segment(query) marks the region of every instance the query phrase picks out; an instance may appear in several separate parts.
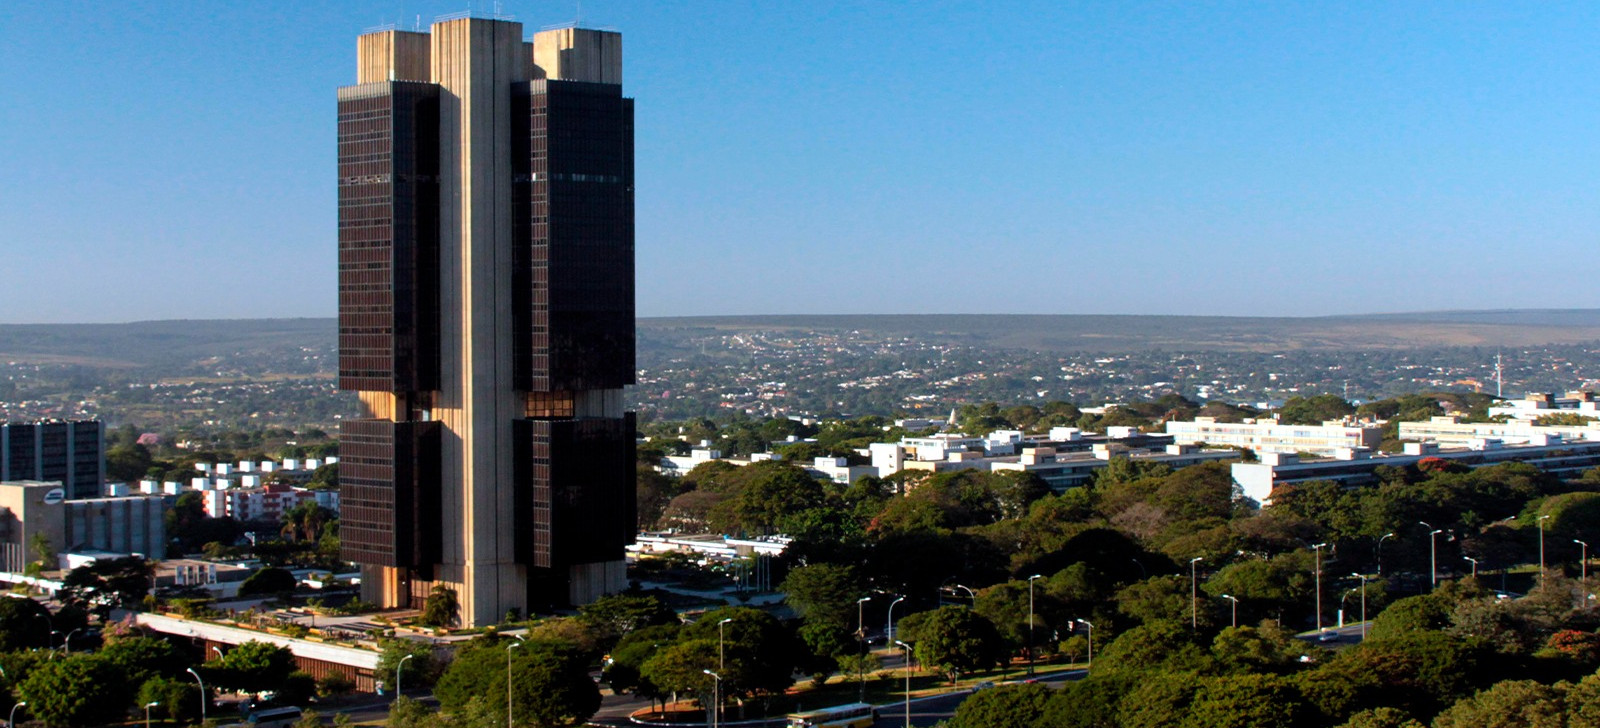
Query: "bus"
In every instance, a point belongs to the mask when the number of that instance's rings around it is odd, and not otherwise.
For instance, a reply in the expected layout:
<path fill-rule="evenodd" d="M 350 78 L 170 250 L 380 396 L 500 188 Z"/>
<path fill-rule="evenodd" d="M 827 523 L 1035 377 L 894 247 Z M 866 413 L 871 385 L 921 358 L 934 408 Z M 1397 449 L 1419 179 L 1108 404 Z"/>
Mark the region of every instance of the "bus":
<path fill-rule="evenodd" d="M 866 728 L 874 724 L 878 717 L 878 712 L 870 703 L 854 703 L 834 707 L 787 715 L 787 728 Z"/>

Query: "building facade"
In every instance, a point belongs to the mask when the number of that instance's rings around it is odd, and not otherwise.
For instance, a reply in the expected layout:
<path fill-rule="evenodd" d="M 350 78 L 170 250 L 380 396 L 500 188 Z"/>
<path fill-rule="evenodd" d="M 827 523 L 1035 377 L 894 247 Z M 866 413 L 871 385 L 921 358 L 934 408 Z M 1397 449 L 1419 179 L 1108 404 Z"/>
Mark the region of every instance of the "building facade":
<path fill-rule="evenodd" d="M 1383 431 L 1375 425 L 1348 425 L 1338 422 L 1326 422 L 1321 425 L 1288 425 L 1272 421 L 1253 423 L 1224 423 L 1209 417 L 1198 417 L 1193 421 L 1167 421 L 1164 430 L 1179 445 L 1204 444 L 1248 449 L 1260 453 L 1290 453 L 1305 452 L 1332 457 L 1340 451 L 1360 448 L 1376 449 L 1381 443 Z"/>
<path fill-rule="evenodd" d="M 0 423 L 0 481 L 17 480 L 58 481 L 63 485 L 69 498 L 99 498 L 105 478 L 104 450 L 104 424 L 96 420 L 78 421 L 46 421 L 30 423 Z"/>
<path fill-rule="evenodd" d="M 363 598 L 384 606 L 418 606 L 436 584 L 456 590 L 467 625 L 497 623 L 507 612 L 583 603 L 625 586 L 624 549 L 633 539 L 634 416 L 622 410 L 622 387 L 634 381 L 633 107 L 621 90 L 621 36 L 577 27 L 543 31 L 525 41 L 520 23 L 460 16 L 435 22 L 427 34 L 389 30 L 359 36 L 357 85 L 339 89 L 339 207 L 340 387 L 359 392 L 364 416 L 343 425 L 341 441 L 342 535 L 346 558 L 363 565 Z"/>
<path fill-rule="evenodd" d="M 152 559 L 164 558 L 167 544 L 164 531 L 166 502 L 162 496 L 138 496 L 115 498 L 68 499 L 65 487 L 59 481 L 23 481 L 0 482 L 0 571 L 21 573 L 28 563 L 39 560 L 38 546 L 55 553 L 74 551 L 97 551 L 143 555 Z M 47 563 L 45 568 L 56 569 L 57 563 Z"/>

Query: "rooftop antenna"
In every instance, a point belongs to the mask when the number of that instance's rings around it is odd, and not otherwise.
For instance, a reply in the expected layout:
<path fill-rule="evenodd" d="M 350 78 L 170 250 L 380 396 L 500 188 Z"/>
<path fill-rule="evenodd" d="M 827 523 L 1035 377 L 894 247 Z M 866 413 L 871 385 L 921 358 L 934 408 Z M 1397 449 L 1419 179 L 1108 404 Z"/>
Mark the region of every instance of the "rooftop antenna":
<path fill-rule="evenodd" d="M 414 32 L 420 32 L 420 14 L 417 14 L 415 18 L 414 25 Z"/>
<path fill-rule="evenodd" d="M 1503 376 L 1502 357 L 1500 353 L 1497 353 L 1495 366 L 1496 382 L 1496 398 L 1503 398 Z"/>

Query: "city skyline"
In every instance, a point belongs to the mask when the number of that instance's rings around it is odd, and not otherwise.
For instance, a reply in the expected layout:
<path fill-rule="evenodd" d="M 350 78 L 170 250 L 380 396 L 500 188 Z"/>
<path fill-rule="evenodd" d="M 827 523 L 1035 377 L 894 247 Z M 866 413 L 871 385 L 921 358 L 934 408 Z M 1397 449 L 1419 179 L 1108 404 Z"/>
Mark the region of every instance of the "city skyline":
<path fill-rule="evenodd" d="M 731 5 L 641 5 L 584 3 L 584 21 L 625 31 L 640 71 L 629 87 L 649 104 L 639 138 L 639 312 L 642 316 L 793 313 L 1015 312 L 1300 315 L 1414 310 L 1600 306 L 1600 297 L 1547 285 L 1543 269 L 1587 275 L 1600 195 L 1587 172 L 1599 150 L 1588 132 L 1600 118 L 1596 51 L 1586 37 L 1600 10 L 1580 5 L 1509 8 L 1424 5 L 1164 7 L 932 4 L 911 9 L 843 4 L 806 12 Z M 325 92 L 351 60 L 346 38 L 378 23 L 410 24 L 463 8 L 421 4 L 172 6 L 135 2 L 116 8 L 9 6 L 0 10 L 0 67 L 16 82 L 0 112 L 0 161 L 10 173 L 0 189 L 0 229 L 11 264 L 30 273 L 0 292 L 0 321 L 30 322 L 333 315 L 331 158 Z M 563 20 L 554 10 L 504 2 L 503 11 L 534 23 Z"/>

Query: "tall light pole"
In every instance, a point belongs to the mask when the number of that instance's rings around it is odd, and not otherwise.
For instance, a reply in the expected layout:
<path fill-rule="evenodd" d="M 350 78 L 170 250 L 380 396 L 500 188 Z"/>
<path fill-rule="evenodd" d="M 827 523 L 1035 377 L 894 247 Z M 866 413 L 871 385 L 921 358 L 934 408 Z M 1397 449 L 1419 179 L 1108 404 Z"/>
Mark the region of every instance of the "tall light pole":
<path fill-rule="evenodd" d="M 1031 677 L 1034 673 L 1034 616 L 1035 612 L 1034 605 L 1034 582 L 1043 577 L 1039 573 L 1028 577 L 1027 581 L 1029 593 L 1028 638 L 1028 652 L 1029 662 L 1028 673 Z"/>
<path fill-rule="evenodd" d="M 82 628 L 76 628 L 68 632 L 64 640 L 63 653 L 70 653 L 70 641 L 73 635 L 82 630 Z"/>
<path fill-rule="evenodd" d="M 1438 580 L 1436 541 L 1437 534 L 1443 533 L 1441 529 L 1436 529 L 1430 523 L 1419 521 L 1418 523 L 1430 529 L 1430 566 L 1431 588 L 1436 588 Z"/>
<path fill-rule="evenodd" d="M 1587 554 L 1588 544 L 1584 541 L 1577 539 L 1573 539 L 1573 542 L 1579 544 L 1582 548 L 1582 555 L 1580 563 L 1580 579 L 1586 582 L 1587 576 Z"/>
<path fill-rule="evenodd" d="M 903 596 L 899 596 L 890 603 L 888 610 L 888 614 L 886 628 L 886 642 L 894 642 L 894 628 L 893 611 L 895 606 L 906 598 Z"/>
<path fill-rule="evenodd" d="M 894 644 L 900 646 L 905 651 L 905 682 L 904 705 L 905 716 L 904 721 L 904 725 L 909 728 L 911 726 L 910 717 L 911 687 L 912 649 L 910 645 L 900 640 L 895 640 Z"/>
<path fill-rule="evenodd" d="M 1315 599 L 1316 629 L 1320 633 L 1323 627 L 1322 614 L 1321 559 L 1322 549 L 1328 545 L 1324 542 L 1311 545 L 1315 555 Z"/>
<path fill-rule="evenodd" d="M 1222 597 L 1231 601 L 1231 626 L 1237 629 L 1237 616 L 1238 598 L 1228 594 L 1223 594 Z"/>
<path fill-rule="evenodd" d="M 1387 539 L 1395 536 L 1395 533 L 1391 532 L 1385 534 L 1378 540 L 1376 548 L 1377 562 L 1377 574 L 1381 577 L 1383 573 L 1382 558 L 1382 549 L 1383 541 Z"/>
<path fill-rule="evenodd" d="M 1540 515 L 1537 519 L 1537 523 L 1539 531 L 1539 551 L 1540 567 L 1539 574 L 1540 584 L 1544 585 L 1546 564 L 1545 551 L 1545 532 L 1544 521 L 1551 517 L 1548 515 Z"/>
<path fill-rule="evenodd" d="M 186 668 L 187 672 L 196 679 L 201 691 L 200 701 L 202 724 L 206 722 L 207 703 L 209 702 L 209 696 L 202 679 L 198 673 L 192 668 Z"/>
<path fill-rule="evenodd" d="M 1350 575 L 1360 579 L 1361 585 L 1361 611 L 1362 637 L 1364 641 L 1367 634 L 1367 616 L 1366 607 L 1367 597 L 1366 590 L 1367 578 L 1365 574 L 1353 573 Z"/>
<path fill-rule="evenodd" d="M 1197 629 L 1197 569 L 1196 564 L 1204 559 L 1201 557 L 1195 557 L 1190 560 L 1191 574 L 1191 622 L 1192 629 Z"/>
<path fill-rule="evenodd" d="M 506 666 L 507 692 L 507 721 L 508 728 L 514 728 L 514 723 L 512 669 L 512 650 L 521 647 L 522 643 L 519 636 L 517 641 L 507 645 L 506 652 L 507 659 Z"/>
<path fill-rule="evenodd" d="M 1469 561 L 1471 564 L 1471 577 L 1476 580 L 1478 571 L 1479 560 L 1473 557 L 1467 556 L 1463 556 L 1463 559 Z"/>
<path fill-rule="evenodd" d="M 718 622 L 719 642 L 719 672 L 725 669 L 724 647 L 725 641 L 725 625 L 734 620 L 731 618 L 726 618 Z"/>
<path fill-rule="evenodd" d="M 415 657 L 415 654 L 407 654 L 401 658 L 395 669 L 396 681 L 395 693 L 397 701 L 402 694 L 402 671 L 404 666 L 407 661 Z"/>
<path fill-rule="evenodd" d="M 864 604 L 873 597 L 869 595 L 857 600 L 858 610 L 858 626 L 857 635 L 859 646 L 858 664 L 859 702 L 865 702 L 864 662 L 865 656 L 866 638 L 864 630 Z"/>
<path fill-rule="evenodd" d="M 1093 625 L 1086 620 L 1080 619 L 1074 619 L 1076 623 L 1084 625 L 1087 629 L 1088 633 L 1088 656 L 1086 668 L 1092 670 L 1093 646 Z"/>
<path fill-rule="evenodd" d="M 35 617 L 43 619 L 47 622 L 48 632 L 47 640 L 49 640 L 48 645 L 50 650 L 54 650 L 54 643 L 53 639 L 56 632 L 53 627 L 53 622 L 47 610 L 44 613 L 35 615 Z"/>
<path fill-rule="evenodd" d="M 7 725 L 10 728 L 15 728 L 15 715 L 17 708 L 19 708 L 27 705 L 26 701 L 15 703 L 11 710 Z"/>
<path fill-rule="evenodd" d="M 721 678 L 719 673 L 705 669 L 701 672 L 714 678 L 714 685 L 712 721 L 712 728 L 717 728 L 720 724 L 720 686 Z"/>
<path fill-rule="evenodd" d="M 145 704 L 144 708 L 146 720 L 146 728 L 150 728 L 151 720 L 150 709 L 155 706 L 159 705 L 159 701 L 153 701 Z"/>

